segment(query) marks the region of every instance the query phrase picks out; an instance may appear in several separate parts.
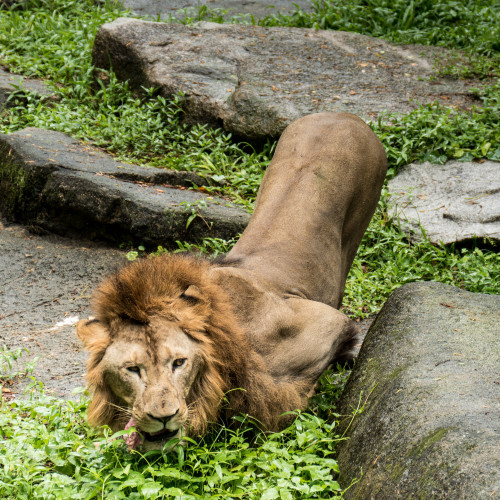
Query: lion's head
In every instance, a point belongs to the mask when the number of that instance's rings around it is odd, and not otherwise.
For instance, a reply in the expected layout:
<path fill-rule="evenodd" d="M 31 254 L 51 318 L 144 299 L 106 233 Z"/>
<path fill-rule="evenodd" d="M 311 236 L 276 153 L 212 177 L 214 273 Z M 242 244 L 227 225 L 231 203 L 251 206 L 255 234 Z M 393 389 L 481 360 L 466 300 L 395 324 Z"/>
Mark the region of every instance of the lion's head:
<path fill-rule="evenodd" d="M 223 291 L 208 280 L 209 263 L 193 258 L 165 256 L 131 264 L 120 270 L 106 280 L 97 290 L 94 299 L 95 319 L 79 321 L 77 334 L 91 354 L 88 363 L 87 382 L 93 396 L 88 413 L 88 421 L 94 425 L 108 425 L 115 431 L 134 425 L 142 437 L 145 449 L 161 447 L 169 439 L 180 437 L 182 433 L 195 435 L 204 431 L 209 423 L 216 420 L 225 391 L 244 377 L 245 364 L 244 339 L 236 324 Z M 139 434 L 129 437 L 128 446 L 133 447 L 139 443 Z"/>

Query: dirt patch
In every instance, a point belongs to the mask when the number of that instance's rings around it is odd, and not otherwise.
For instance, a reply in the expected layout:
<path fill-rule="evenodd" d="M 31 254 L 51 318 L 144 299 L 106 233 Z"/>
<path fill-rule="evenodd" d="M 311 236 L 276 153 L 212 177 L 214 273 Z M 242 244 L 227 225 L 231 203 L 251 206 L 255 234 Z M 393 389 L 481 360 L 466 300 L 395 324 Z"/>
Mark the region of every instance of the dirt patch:
<path fill-rule="evenodd" d="M 58 396 L 68 397 L 74 388 L 84 386 L 85 361 L 86 357 L 75 334 L 74 324 L 80 318 L 90 315 L 89 304 L 91 292 L 101 279 L 126 261 L 124 252 L 90 242 L 74 241 L 54 236 L 40 236 L 31 234 L 20 226 L 0 224 L 0 344 L 8 349 L 27 348 L 30 355 L 23 355 L 23 360 L 31 360 L 36 357 L 41 357 L 36 364 L 35 374 L 48 391 Z M 18 384 L 8 388 L 14 394 L 22 392 L 22 385 Z"/>

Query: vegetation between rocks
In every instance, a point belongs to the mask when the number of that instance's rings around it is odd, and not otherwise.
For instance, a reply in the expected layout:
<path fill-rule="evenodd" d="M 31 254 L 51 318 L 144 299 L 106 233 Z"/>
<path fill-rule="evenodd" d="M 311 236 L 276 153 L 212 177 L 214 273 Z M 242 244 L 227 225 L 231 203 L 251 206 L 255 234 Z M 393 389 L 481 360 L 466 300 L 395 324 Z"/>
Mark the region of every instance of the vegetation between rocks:
<path fill-rule="evenodd" d="M 341 493 L 335 478 L 337 467 L 333 456 L 337 435 L 333 405 L 344 375 L 325 374 L 309 413 L 300 415 L 292 426 L 281 434 L 255 434 L 249 423 L 237 431 L 219 428 L 199 443 L 191 443 L 177 454 L 132 454 L 125 452 L 120 439 L 100 438 L 84 424 L 85 402 L 57 401 L 35 390 L 38 386 L 34 380 L 31 397 L 21 401 L 3 401 L 0 407 L 0 433 L 3 437 L 0 453 L 0 495 L 4 498 L 205 498 L 334 498 Z M 124 160 L 145 163 L 155 167 L 194 170 L 218 182 L 225 182 L 224 188 L 211 187 L 251 208 L 264 170 L 275 147 L 271 142 L 259 149 L 233 142 L 231 136 L 223 131 L 182 124 L 182 95 L 168 101 L 147 89 L 141 97 L 131 93 L 126 83 L 118 82 L 112 73 L 104 75 L 106 83 L 94 83 L 90 52 L 97 27 L 125 14 L 112 3 L 89 0 L 29 0 L 21 5 L 0 11 L 0 54 L 4 65 L 13 72 L 45 79 L 54 91 L 55 99 L 47 99 L 21 89 L 12 95 L 9 107 L 1 112 L 0 131 L 7 133 L 31 126 L 56 130 L 92 142 Z M 497 70 L 499 13 L 489 1 L 398 2 L 354 0 L 336 3 L 330 0 L 314 2 L 314 11 L 264 19 L 261 24 L 347 29 L 406 43 L 431 43 L 468 50 L 470 65 L 448 72 L 494 77 Z M 423 240 L 413 245 L 387 216 L 386 193 L 369 227 L 351 271 L 346 289 L 345 308 L 355 317 L 364 317 L 378 311 L 390 292 L 405 282 L 429 279 L 446 282 L 475 292 L 500 293 L 500 255 L 484 248 L 438 248 Z M 419 158 L 443 163 L 447 158 L 500 160 L 500 85 L 494 81 L 478 93 L 484 106 L 467 111 L 435 105 L 424 106 L 405 116 L 384 117 L 372 125 L 387 149 L 391 176 L 403 165 Z M 206 252 L 225 251 L 234 243 L 209 238 L 197 245 L 179 242 L 180 249 L 199 249 Z M 222 20 L 220 15 L 204 8 L 198 17 Z M 1 379 L 8 384 L 9 372 L 5 365 Z"/>
<path fill-rule="evenodd" d="M 95 143 L 122 159 L 165 168 L 194 170 L 219 183 L 225 183 L 223 188 L 213 187 L 208 191 L 220 191 L 251 209 L 264 169 L 272 155 L 274 144 L 270 142 L 258 151 L 247 144 L 235 143 L 227 133 L 200 125 L 190 127 L 182 123 L 182 95 L 168 101 L 147 89 L 142 96 L 133 95 L 126 83 L 118 82 L 112 73 L 105 76 L 106 86 L 101 80 L 95 87 L 90 53 L 94 35 L 100 25 L 125 14 L 109 2 L 96 6 L 92 0 L 65 2 L 61 0 L 33 0 L 20 7 L 0 13 L 0 45 L 3 62 L 13 71 L 44 78 L 54 88 L 56 103 L 20 89 L 11 99 L 11 107 L 2 112 L 1 127 L 7 133 L 29 126 L 58 130 Z M 409 280 L 434 279 L 488 293 L 498 293 L 497 279 L 498 259 L 486 251 L 479 255 L 474 249 L 438 249 L 425 242 L 418 245 L 410 244 L 385 216 L 384 201 L 365 238 L 349 280 L 345 304 L 356 317 L 376 311 L 395 287 Z M 500 160 L 500 86 L 498 80 L 477 92 L 484 105 L 469 112 L 435 104 L 420 107 L 408 115 L 383 117 L 371 125 L 383 142 L 389 157 L 389 176 L 394 175 L 400 166 L 419 159 L 442 163 L 449 158 L 466 160 L 486 158 Z M 482 52 L 494 53 L 496 46 L 492 43 L 487 51 L 483 42 L 472 39 L 469 49 L 480 57 Z M 210 241 L 200 243 L 208 252 L 214 247 Z M 453 42 L 443 34 L 441 42 L 449 45 Z M 373 248 L 383 251 L 385 258 L 381 260 Z M 423 272 L 428 264 L 433 269 Z M 212 11 L 204 9 L 204 17 Z M 455 261 L 465 263 L 457 267 Z"/>
<path fill-rule="evenodd" d="M 279 434 L 259 433 L 249 420 L 238 418 L 240 427 L 233 430 L 220 426 L 200 440 L 194 441 L 186 438 L 187 446 L 168 453 L 150 452 L 143 455 L 137 452 L 128 452 L 122 437 L 130 431 L 121 431 L 113 435 L 105 430 L 104 435 L 86 424 L 85 413 L 88 402 L 85 397 L 77 401 L 55 399 L 45 394 L 40 384 L 33 377 L 24 399 L 8 401 L 4 398 L 0 405 L 0 497 L 14 500 L 38 498 L 47 499 L 90 499 L 99 498 L 120 499 L 175 498 L 182 499 L 257 498 L 261 499 L 326 498 L 341 498 L 341 489 L 335 477 L 339 467 L 333 457 L 336 443 L 343 438 L 338 433 L 330 397 L 338 393 L 346 374 L 326 372 L 323 377 L 310 413 L 298 414 L 294 424 Z M 11 377 L 20 375 L 11 371 L 12 362 L 19 358 L 21 352 L 11 353 L 3 351 L 0 355 L 0 381 L 7 385 Z M 32 365 L 27 372 L 32 373 Z"/>

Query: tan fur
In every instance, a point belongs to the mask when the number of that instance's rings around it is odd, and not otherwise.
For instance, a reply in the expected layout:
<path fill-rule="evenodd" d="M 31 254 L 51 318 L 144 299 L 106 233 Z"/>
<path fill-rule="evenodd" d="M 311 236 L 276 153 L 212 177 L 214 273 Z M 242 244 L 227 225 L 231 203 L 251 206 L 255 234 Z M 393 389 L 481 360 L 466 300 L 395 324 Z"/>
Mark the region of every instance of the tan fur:
<path fill-rule="evenodd" d="M 100 362 L 108 345 L 121 336 L 124 325 L 131 320 L 146 323 L 154 316 L 160 316 L 178 324 L 186 334 L 201 344 L 204 356 L 203 368 L 191 387 L 187 400 L 190 407 L 189 433 L 197 435 L 204 432 L 209 424 L 217 421 L 225 393 L 231 389 L 239 388 L 227 394 L 228 401 L 223 410 L 228 416 L 247 411 L 267 428 L 277 428 L 281 414 L 290 408 L 304 406 L 303 396 L 299 395 L 294 385 L 285 383 L 277 384 L 270 383 L 261 359 L 252 353 L 249 345 L 232 312 L 228 298 L 222 289 L 210 280 L 208 274 L 210 264 L 195 258 L 176 256 L 164 256 L 155 259 L 134 263 L 123 268 L 104 282 L 96 292 L 94 301 L 95 319 L 91 321 L 82 320 L 77 327 L 78 334 L 91 354 L 88 363 L 87 383 L 93 394 L 87 420 L 93 425 L 108 425 L 117 430 L 124 424 L 119 408 L 122 403 L 117 400 L 104 380 Z M 180 298 L 187 289 L 193 285 L 198 289 L 201 300 L 193 301 Z M 142 336 L 147 333 L 139 330 Z"/>
<path fill-rule="evenodd" d="M 305 117 L 289 126 L 280 140 L 274 157 L 262 182 L 252 220 L 239 241 L 225 259 L 212 263 L 185 256 L 166 256 L 134 263 L 120 270 L 105 281 L 96 292 L 94 302 L 95 320 L 80 322 L 76 331 L 90 352 L 87 380 L 94 397 L 89 410 L 89 421 L 95 425 L 105 424 L 121 429 L 131 413 L 149 425 L 146 415 L 159 411 L 159 403 L 172 407 L 173 393 L 186 392 L 185 401 L 180 397 L 175 407 L 188 408 L 184 416 L 175 417 L 187 432 L 197 436 L 219 418 L 246 412 L 270 429 L 279 429 L 288 419 L 283 413 L 304 408 L 322 371 L 332 363 L 350 359 L 357 336 L 356 327 L 337 309 L 341 303 L 346 277 L 360 241 L 377 203 L 386 169 L 385 153 L 378 139 L 360 119 L 348 114 L 322 113 Z M 146 397 L 147 388 L 134 390 L 135 401 L 128 402 L 120 359 L 110 359 L 114 346 L 129 344 L 142 356 L 148 351 L 148 371 L 161 370 L 165 381 L 156 381 L 153 396 Z M 171 338 L 179 338 L 185 345 L 186 358 L 197 359 L 183 373 L 185 388 L 177 381 L 173 368 L 169 371 L 160 365 L 170 362 L 156 360 L 158 350 L 174 351 Z"/>

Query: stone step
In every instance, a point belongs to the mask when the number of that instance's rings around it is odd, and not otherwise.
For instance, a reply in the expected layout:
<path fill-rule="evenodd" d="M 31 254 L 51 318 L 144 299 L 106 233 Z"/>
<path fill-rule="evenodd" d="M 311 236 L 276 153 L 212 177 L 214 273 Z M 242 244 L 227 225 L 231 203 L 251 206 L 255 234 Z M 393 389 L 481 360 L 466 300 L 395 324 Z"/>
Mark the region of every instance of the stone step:
<path fill-rule="evenodd" d="M 390 199 L 389 215 L 399 221 L 400 227 L 416 242 L 424 233 L 433 244 L 448 244 L 458 242 L 463 243 L 476 238 L 489 240 L 497 244 L 500 240 L 500 162 L 491 161 L 471 162 L 448 161 L 445 165 L 432 164 L 428 162 L 411 164 L 404 167 L 388 184 Z"/>
<path fill-rule="evenodd" d="M 28 128 L 15 133 L 0 136 L 0 183 L 1 189 L 0 210 L 8 219 L 41 229 L 70 237 L 107 239 L 118 243 L 127 242 L 176 247 L 176 240 L 193 242 L 205 237 L 216 237 L 228 239 L 243 231 L 251 216 L 244 210 L 223 199 L 186 187 L 205 183 L 203 178 L 193 173 L 168 171 L 122 163 L 92 146 L 82 144 L 63 133 L 33 128 Z"/>
<path fill-rule="evenodd" d="M 9 99 L 10 95 L 20 90 L 23 90 L 35 93 L 44 98 L 55 100 L 55 94 L 43 81 L 35 79 L 27 78 L 21 75 L 13 74 L 0 67 L 0 109 L 4 107 L 12 106 L 15 102 Z"/>

